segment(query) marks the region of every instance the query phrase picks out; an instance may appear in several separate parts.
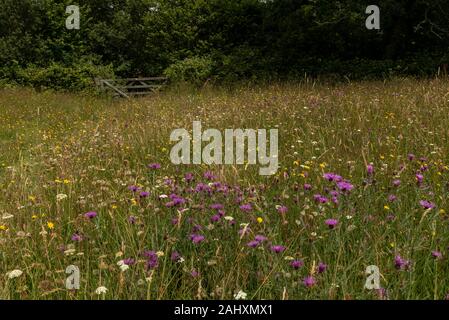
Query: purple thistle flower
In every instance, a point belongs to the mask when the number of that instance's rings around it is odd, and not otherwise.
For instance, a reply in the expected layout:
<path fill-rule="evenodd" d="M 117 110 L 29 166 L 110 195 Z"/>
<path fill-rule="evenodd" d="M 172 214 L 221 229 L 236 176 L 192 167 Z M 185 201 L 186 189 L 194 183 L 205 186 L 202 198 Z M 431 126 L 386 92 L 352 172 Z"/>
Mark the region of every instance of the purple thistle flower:
<path fill-rule="evenodd" d="M 148 258 L 147 263 L 147 269 L 153 269 L 157 268 L 158 264 L 158 257 L 155 251 L 145 251 L 144 254 L 144 256 Z"/>
<path fill-rule="evenodd" d="M 423 181 L 424 177 L 422 174 L 416 174 L 415 177 L 418 185 L 421 185 Z"/>
<path fill-rule="evenodd" d="M 289 209 L 285 206 L 279 206 L 277 209 L 278 213 L 283 214 L 285 214 L 288 210 Z"/>
<path fill-rule="evenodd" d="M 306 184 L 303 185 L 303 189 L 307 191 L 311 190 L 312 188 L 312 186 L 311 185 L 306 183 Z"/>
<path fill-rule="evenodd" d="M 330 228 L 328 229 L 332 229 L 338 224 L 338 220 L 336 219 L 327 219 L 326 221 L 325 219 L 325 224 Z"/>
<path fill-rule="evenodd" d="M 392 194 L 388 196 L 388 200 L 391 202 L 393 202 L 397 200 L 397 196 Z"/>
<path fill-rule="evenodd" d="M 353 185 L 350 183 L 346 181 L 341 181 L 337 183 L 337 186 L 340 190 L 344 192 L 349 191 L 351 191 L 353 189 Z"/>
<path fill-rule="evenodd" d="M 186 173 L 184 177 L 186 182 L 190 182 L 194 180 L 194 175 L 191 173 Z"/>
<path fill-rule="evenodd" d="M 397 255 L 394 260 L 395 268 L 399 270 L 401 270 L 406 269 L 409 265 L 409 261 L 408 261 L 404 259 L 399 255 Z"/>
<path fill-rule="evenodd" d="M 77 242 L 83 241 L 81 240 L 83 239 L 82 236 L 76 233 L 72 235 L 71 240 Z"/>
<path fill-rule="evenodd" d="M 419 201 L 420 205 L 425 209 L 431 209 L 435 208 L 435 204 L 426 200 L 423 200 Z"/>
<path fill-rule="evenodd" d="M 334 173 L 325 173 L 323 176 L 324 178 L 330 182 L 337 182 L 342 181 L 342 177 L 341 176 Z"/>
<path fill-rule="evenodd" d="M 182 258 L 180 254 L 176 251 L 173 251 L 171 255 L 171 261 L 176 262 L 177 262 Z"/>
<path fill-rule="evenodd" d="M 248 241 L 247 246 L 248 246 L 252 248 L 257 248 L 255 247 L 259 246 L 260 242 L 255 240 L 253 240 L 249 242 Z"/>
<path fill-rule="evenodd" d="M 312 197 L 314 197 L 315 202 L 323 204 L 328 202 L 329 201 L 328 198 L 325 197 L 319 194 L 316 194 Z"/>
<path fill-rule="evenodd" d="M 205 240 L 205 237 L 202 235 L 197 234 L 194 234 L 190 235 L 190 237 L 191 241 L 195 244 L 198 244 Z"/>
<path fill-rule="evenodd" d="M 148 168 L 153 169 L 159 169 L 161 168 L 161 164 L 157 163 L 152 163 L 148 165 Z"/>
<path fill-rule="evenodd" d="M 140 187 L 133 185 L 129 186 L 128 185 L 128 190 L 133 191 L 131 192 L 136 192 L 141 189 L 140 188 Z"/>
<path fill-rule="evenodd" d="M 245 212 L 249 212 L 253 209 L 252 208 L 251 204 L 244 204 L 239 207 L 240 209 L 241 210 Z"/>
<path fill-rule="evenodd" d="M 432 251 L 431 253 L 432 257 L 434 257 L 436 259 L 442 259 L 442 253 L 439 251 Z"/>
<path fill-rule="evenodd" d="M 396 188 L 397 187 L 401 184 L 401 181 L 398 179 L 394 179 L 396 180 L 393 180 L 393 184 Z"/>
<path fill-rule="evenodd" d="M 316 281 L 314 277 L 312 276 L 308 276 L 304 278 L 303 283 L 305 286 L 309 288 L 315 285 L 316 283 Z"/>
<path fill-rule="evenodd" d="M 210 171 L 208 171 L 204 173 L 204 178 L 208 180 L 215 180 L 216 178 L 216 176 Z"/>
<path fill-rule="evenodd" d="M 211 218 L 211 222 L 217 222 L 221 219 L 220 215 L 216 214 L 217 215 L 213 215 Z"/>
<path fill-rule="evenodd" d="M 374 172 L 374 166 L 370 164 L 366 166 L 367 173 L 368 175 L 372 175 Z"/>
<path fill-rule="evenodd" d="M 272 251 L 276 253 L 280 253 L 284 251 L 285 249 L 285 247 L 281 245 L 272 245 L 271 248 Z"/>
<path fill-rule="evenodd" d="M 317 269 L 317 272 L 320 273 L 324 273 L 326 271 L 327 267 L 327 265 L 322 262 L 319 262 Z"/>
<path fill-rule="evenodd" d="M 150 193 L 145 191 L 141 191 L 143 192 L 140 192 L 139 196 L 142 198 L 144 198 L 148 197 Z"/>
<path fill-rule="evenodd" d="M 290 264 L 294 269 L 298 269 L 303 266 L 304 266 L 304 262 L 301 260 L 294 260 L 293 261 L 292 260 Z"/>
<path fill-rule="evenodd" d="M 84 216 L 89 219 L 92 219 L 96 217 L 97 216 L 97 212 L 93 211 L 91 211 L 86 213 L 85 212 Z"/>
<path fill-rule="evenodd" d="M 124 264 L 129 266 L 135 264 L 135 260 L 132 258 L 126 258 L 128 259 L 124 259 L 123 262 Z"/>

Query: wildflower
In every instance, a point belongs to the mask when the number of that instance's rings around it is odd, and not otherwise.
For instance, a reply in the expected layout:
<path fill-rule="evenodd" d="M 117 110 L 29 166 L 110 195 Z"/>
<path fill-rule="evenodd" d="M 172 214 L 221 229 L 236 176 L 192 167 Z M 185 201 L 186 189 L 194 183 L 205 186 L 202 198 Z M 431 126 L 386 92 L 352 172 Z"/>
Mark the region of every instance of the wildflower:
<path fill-rule="evenodd" d="M 341 181 L 337 183 L 337 186 L 341 191 L 345 192 L 346 191 L 351 191 L 353 189 L 353 185 L 350 183 L 346 181 Z"/>
<path fill-rule="evenodd" d="M 300 260 L 295 260 L 291 261 L 290 265 L 295 269 L 298 269 L 304 265 L 304 262 Z"/>
<path fill-rule="evenodd" d="M 216 178 L 216 177 L 212 172 L 208 171 L 204 173 L 204 178 L 210 180 L 215 180 Z"/>
<path fill-rule="evenodd" d="M 247 293 L 246 293 L 241 290 L 236 294 L 235 293 L 234 298 L 237 300 L 245 300 L 247 297 Z"/>
<path fill-rule="evenodd" d="M 173 251 L 171 255 L 171 261 L 176 262 L 181 262 L 179 261 L 183 258 L 182 257 L 177 251 Z"/>
<path fill-rule="evenodd" d="M 216 210 L 220 210 L 224 209 L 224 206 L 221 204 L 218 203 L 210 205 L 210 208 Z"/>
<path fill-rule="evenodd" d="M 328 202 L 328 199 L 325 197 L 319 194 L 315 194 L 317 195 L 314 195 L 314 198 L 315 202 L 323 204 Z"/>
<path fill-rule="evenodd" d="M 191 275 L 191 276 L 195 278 L 195 277 L 199 276 L 199 272 L 193 269 L 193 271 L 192 269 L 190 273 Z"/>
<path fill-rule="evenodd" d="M 146 191 L 142 191 L 141 193 L 140 191 L 140 195 L 139 193 L 140 198 L 144 198 L 148 197 L 150 193 Z"/>
<path fill-rule="evenodd" d="M 244 204 L 239 207 L 240 209 L 241 210 L 245 212 L 249 212 L 253 209 L 252 208 L 251 204 Z"/>
<path fill-rule="evenodd" d="M 372 164 L 368 164 L 370 165 L 367 165 L 366 170 L 367 168 L 367 173 L 368 175 L 372 175 L 374 172 L 374 166 Z"/>
<path fill-rule="evenodd" d="M 191 173 L 186 173 L 184 177 L 186 182 L 189 182 L 193 180 L 194 179 L 194 175 Z"/>
<path fill-rule="evenodd" d="M 95 291 L 95 292 L 97 295 L 106 294 L 108 290 L 106 287 L 102 286 L 98 287 Z"/>
<path fill-rule="evenodd" d="M 132 258 L 127 258 L 123 260 L 123 264 L 126 265 L 131 266 L 129 265 L 133 265 L 135 264 L 135 260 Z"/>
<path fill-rule="evenodd" d="M 336 219 L 327 219 L 326 221 L 325 219 L 325 224 L 328 225 L 329 229 L 333 229 L 338 223 L 338 220 Z"/>
<path fill-rule="evenodd" d="M 272 245 L 271 248 L 272 251 L 276 253 L 280 253 L 284 251 L 285 249 L 285 247 L 281 245 Z"/>
<path fill-rule="evenodd" d="M 312 276 L 308 276 L 304 278 L 303 283 L 305 286 L 309 288 L 315 285 L 316 283 L 316 281 L 314 277 Z"/>
<path fill-rule="evenodd" d="M 148 168 L 153 169 L 160 169 L 161 167 L 162 166 L 158 163 L 152 163 L 148 165 Z"/>
<path fill-rule="evenodd" d="M 442 259 L 442 253 L 439 251 L 432 251 L 431 253 L 432 257 L 434 257 L 436 259 Z"/>
<path fill-rule="evenodd" d="M 319 262 L 317 269 L 317 272 L 320 273 L 324 273 L 326 271 L 327 267 L 327 265 L 322 262 Z"/>
<path fill-rule="evenodd" d="M 54 224 L 54 223 L 49 221 L 48 223 L 47 221 L 47 225 L 48 229 L 53 230 L 55 225 Z"/>
<path fill-rule="evenodd" d="M 248 246 L 252 248 L 254 248 L 258 246 L 259 246 L 260 242 L 255 240 L 253 240 L 249 242 L 248 241 L 247 246 Z"/>
<path fill-rule="evenodd" d="M 158 257 L 155 251 L 145 251 L 144 254 L 144 256 L 148 258 L 147 263 L 147 269 L 153 269 L 157 267 L 158 265 Z"/>
<path fill-rule="evenodd" d="M 262 235 L 256 235 L 255 238 L 255 240 L 259 242 L 263 242 L 264 241 L 268 239 L 264 236 Z"/>
<path fill-rule="evenodd" d="M 86 218 L 91 219 L 95 218 L 97 215 L 97 213 L 95 211 L 91 211 L 84 214 L 84 215 Z"/>
<path fill-rule="evenodd" d="M 17 269 L 16 269 L 14 270 L 13 270 L 7 273 L 8 278 L 11 279 L 20 277 L 23 273 L 21 270 Z"/>
<path fill-rule="evenodd" d="M 258 223 L 262 223 L 263 222 L 263 218 L 259 217 L 257 217 L 257 221 Z"/>
<path fill-rule="evenodd" d="M 78 242 L 82 241 L 82 236 L 76 233 L 72 235 L 71 240 L 77 242 Z"/>
<path fill-rule="evenodd" d="M 399 270 L 401 270 L 406 269 L 409 265 L 410 262 L 406 260 L 404 260 L 400 255 L 396 255 L 394 260 L 395 268 Z"/>
<path fill-rule="evenodd" d="M 191 241 L 195 244 L 197 244 L 205 240 L 205 237 L 202 235 L 197 234 L 194 234 L 190 235 L 190 237 Z"/>
<path fill-rule="evenodd" d="M 396 180 L 393 180 L 393 184 L 396 188 L 397 187 L 401 184 L 401 181 L 398 179 L 394 179 Z"/>
<path fill-rule="evenodd" d="M 388 200 L 391 202 L 393 202 L 397 200 L 397 196 L 396 196 L 392 194 L 388 196 Z"/>
<path fill-rule="evenodd" d="M 122 272 L 123 272 L 129 269 L 129 265 L 125 264 L 124 260 L 121 260 L 117 262 L 117 264 L 120 268 Z"/>
<path fill-rule="evenodd" d="M 59 201 L 63 200 L 67 198 L 67 195 L 65 194 L 57 194 L 56 197 L 57 201 Z"/>
<path fill-rule="evenodd" d="M 415 155 L 413 154 L 408 154 L 408 156 L 407 156 L 409 161 L 413 161 L 415 159 Z"/>
<path fill-rule="evenodd" d="M 306 183 L 306 184 L 303 185 L 303 189 L 307 191 L 311 190 L 312 188 L 312 186 L 311 185 Z"/>
<path fill-rule="evenodd" d="M 278 213 L 283 214 L 285 214 L 288 210 L 289 209 L 285 206 L 277 206 L 277 209 Z"/>
<path fill-rule="evenodd" d="M 133 185 L 129 186 L 128 185 L 128 190 L 133 191 L 131 192 L 136 192 L 140 190 L 140 187 Z"/>
<path fill-rule="evenodd" d="M 418 184 L 419 185 L 421 185 L 423 181 L 424 177 L 422 174 L 416 174 L 415 177 Z"/>
<path fill-rule="evenodd" d="M 435 208 L 435 204 L 426 200 L 423 200 L 419 201 L 420 205 L 425 209 L 431 209 Z"/>
<path fill-rule="evenodd" d="M 334 173 L 325 173 L 323 176 L 324 178 L 330 182 L 337 182 L 342 181 L 342 177 Z"/>

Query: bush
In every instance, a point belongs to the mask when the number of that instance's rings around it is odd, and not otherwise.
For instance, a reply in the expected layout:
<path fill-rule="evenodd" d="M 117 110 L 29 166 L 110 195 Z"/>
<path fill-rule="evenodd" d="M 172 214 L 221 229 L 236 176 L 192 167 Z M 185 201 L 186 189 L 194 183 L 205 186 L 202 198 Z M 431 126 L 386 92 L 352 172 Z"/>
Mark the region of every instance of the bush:
<path fill-rule="evenodd" d="M 187 58 L 183 60 L 175 62 L 165 69 L 164 74 L 166 76 L 174 83 L 184 82 L 188 82 L 192 83 L 196 85 L 200 85 L 212 77 L 214 68 L 214 63 L 212 59 L 208 56 L 202 57 L 194 56 L 196 57 Z"/>
<path fill-rule="evenodd" d="M 52 63 L 47 67 L 31 65 L 25 68 L 21 68 L 14 64 L 8 67 L 4 67 L 0 69 L 0 76 L 4 79 L 11 79 L 17 84 L 42 89 L 65 89 L 74 91 L 87 90 L 92 89 L 94 85 L 94 79 L 97 77 L 112 77 L 114 73 L 111 66 L 97 66 L 91 63 L 81 62 L 72 66 L 66 66 L 56 63 Z"/>

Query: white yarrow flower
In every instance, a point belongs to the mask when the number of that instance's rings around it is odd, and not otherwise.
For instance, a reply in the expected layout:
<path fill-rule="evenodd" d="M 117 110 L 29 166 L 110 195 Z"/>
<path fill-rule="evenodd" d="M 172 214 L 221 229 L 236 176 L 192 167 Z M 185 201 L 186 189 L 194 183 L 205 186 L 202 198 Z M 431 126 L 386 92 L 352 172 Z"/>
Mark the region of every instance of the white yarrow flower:
<path fill-rule="evenodd" d="M 108 290 L 106 287 L 102 286 L 98 287 L 95 291 L 96 294 L 98 295 L 102 294 L 106 294 Z"/>
<path fill-rule="evenodd" d="M 16 270 L 13 270 L 7 273 L 8 278 L 11 279 L 19 277 L 24 273 L 20 270 L 18 269 L 14 269 Z"/>
<path fill-rule="evenodd" d="M 234 298 L 237 300 L 245 300 L 247 296 L 247 293 L 246 293 L 241 290 L 236 294 L 235 293 Z"/>

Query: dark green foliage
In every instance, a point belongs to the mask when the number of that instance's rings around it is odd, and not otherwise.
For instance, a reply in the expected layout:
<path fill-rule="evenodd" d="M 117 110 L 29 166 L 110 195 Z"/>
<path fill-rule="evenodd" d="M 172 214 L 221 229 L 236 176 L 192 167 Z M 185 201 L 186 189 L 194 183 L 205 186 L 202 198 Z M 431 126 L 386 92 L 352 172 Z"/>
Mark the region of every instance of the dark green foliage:
<path fill-rule="evenodd" d="M 76 2 L 68 0 L 0 0 L 0 76 L 2 80 L 21 84 L 57 88 L 80 89 L 91 86 L 91 78 L 105 74 L 121 76 L 149 76 L 167 74 L 175 81 L 180 80 L 200 84 L 208 79 L 221 80 L 266 80 L 321 75 L 355 78 L 373 78 L 402 74 L 423 76 L 435 74 L 441 65 L 449 62 L 449 2 L 444 0 L 378 0 L 377 4 L 381 10 L 381 30 L 366 30 L 365 25 L 365 9 L 372 2 L 355 0 L 228 0 L 80 0 Z M 81 30 L 65 29 L 66 5 L 79 4 L 81 13 Z"/>

